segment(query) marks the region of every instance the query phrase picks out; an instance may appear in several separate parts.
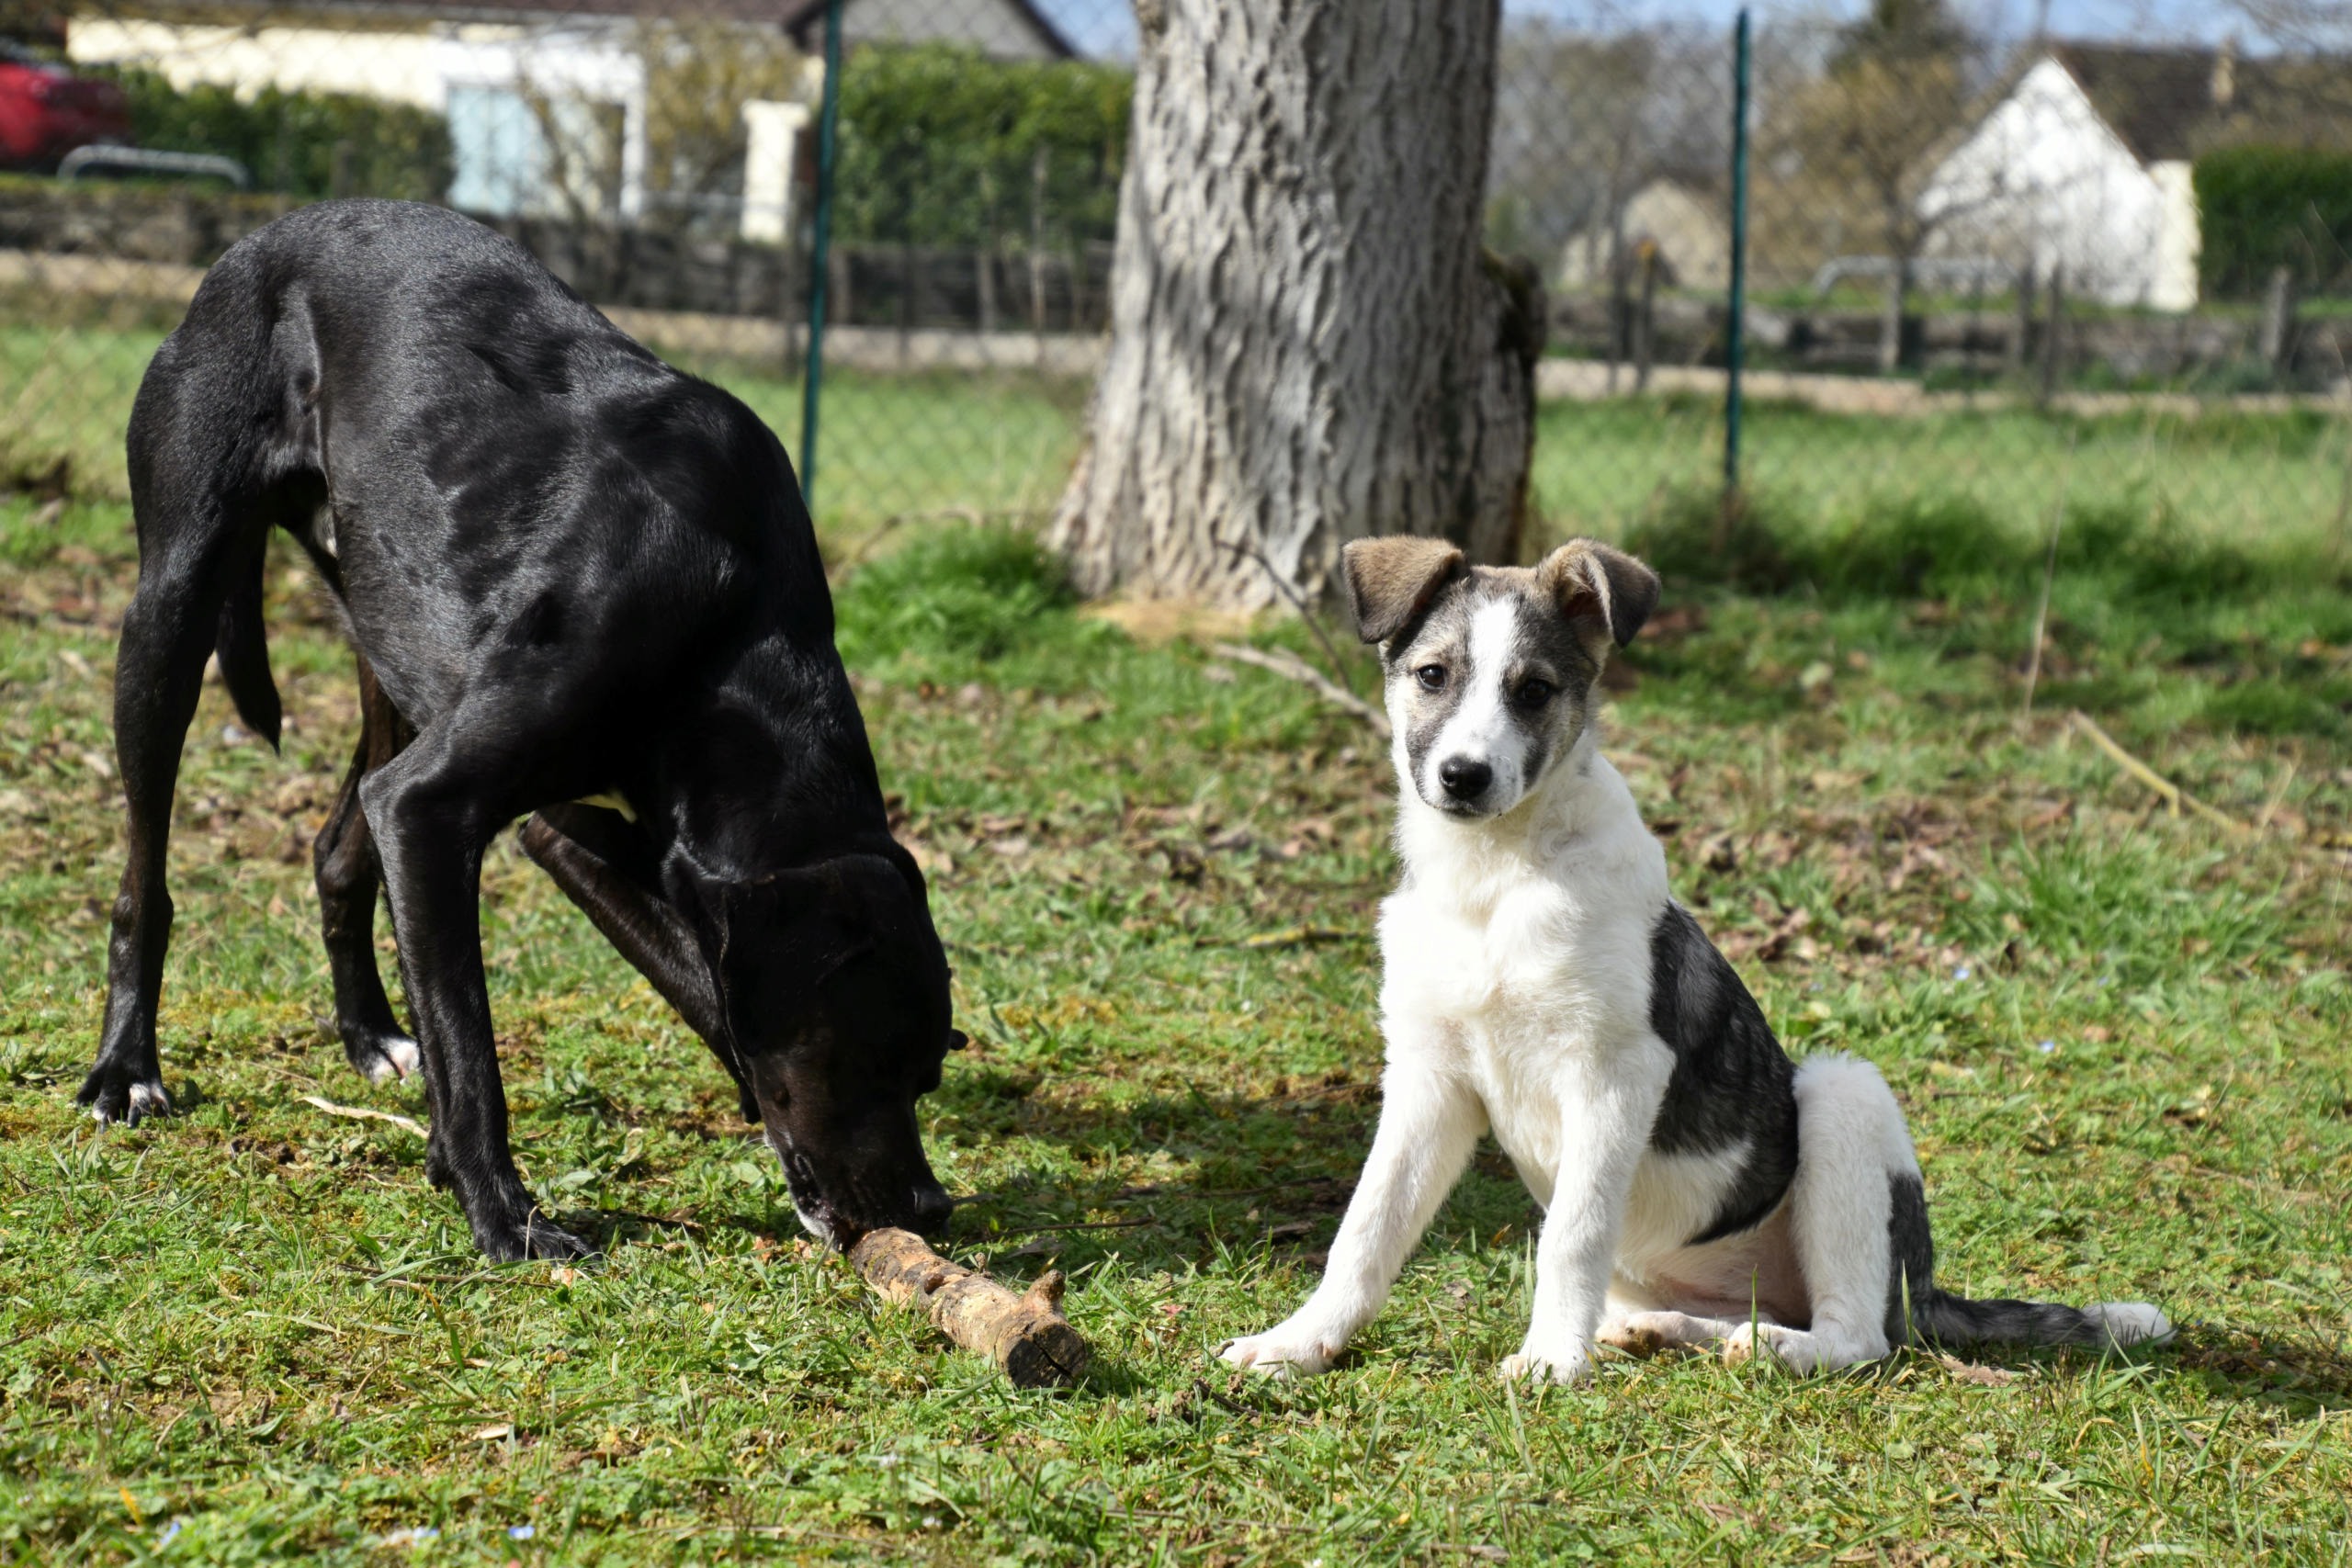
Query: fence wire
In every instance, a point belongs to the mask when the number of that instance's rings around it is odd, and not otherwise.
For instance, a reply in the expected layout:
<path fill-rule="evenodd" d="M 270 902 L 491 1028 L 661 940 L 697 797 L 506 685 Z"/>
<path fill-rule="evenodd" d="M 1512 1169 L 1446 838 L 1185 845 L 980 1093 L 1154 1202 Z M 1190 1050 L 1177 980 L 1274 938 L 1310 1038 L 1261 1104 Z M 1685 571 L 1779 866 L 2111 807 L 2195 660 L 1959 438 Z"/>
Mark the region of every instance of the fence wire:
<path fill-rule="evenodd" d="M 1919 0 L 1838 19 L 1760 7 L 1754 30 L 1746 324 L 1748 405 L 1740 506 L 1795 528 L 1849 528 L 1887 509 L 1940 509 L 1965 527 L 2036 529 L 2064 494 L 2236 535 L 2336 530 L 2352 498 L 2346 355 L 2352 342 L 2352 64 L 2292 49 L 1979 35 L 1951 7 Z M 122 432 L 140 374 L 212 260 L 240 237 L 300 203 L 349 194 L 442 201 L 504 230 L 649 345 L 735 389 L 801 454 L 824 0 L 503 0 L 503 6 L 86 0 L 66 13 L 0 8 L 0 487 L 123 494 Z M 1105 341 L 1136 36 L 1132 12 L 1112 0 L 842 0 L 840 144 L 829 255 L 819 516 L 837 548 L 912 516 L 1044 517 L 1062 492 Z M 1550 298 L 1533 490 L 1544 529 L 1626 536 L 1719 515 L 1732 249 L 1733 46 L 1723 18 L 1560 0 L 1505 6 L 1487 182 L 1487 245 L 1537 263 Z"/>

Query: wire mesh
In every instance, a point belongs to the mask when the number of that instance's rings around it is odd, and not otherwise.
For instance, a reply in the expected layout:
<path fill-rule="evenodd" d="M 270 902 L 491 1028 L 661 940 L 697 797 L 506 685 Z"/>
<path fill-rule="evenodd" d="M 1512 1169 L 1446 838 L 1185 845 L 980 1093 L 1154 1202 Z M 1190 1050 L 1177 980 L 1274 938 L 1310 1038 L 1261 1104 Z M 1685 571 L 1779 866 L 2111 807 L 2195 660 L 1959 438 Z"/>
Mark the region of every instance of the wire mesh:
<path fill-rule="evenodd" d="M 1908 0 L 1831 14 L 1758 7 L 1754 31 L 1745 505 L 1802 528 L 1848 528 L 1887 508 L 1940 508 L 1973 526 L 2036 530 L 2064 495 L 2233 532 L 2344 529 L 2352 468 L 2344 416 L 2352 290 L 2352 67 L 2291 45 L 2031 38 L 1984 31 L 1959 6 Z M 650 346 L 735 389 L 800 453 L 824 0 L 503 0 L 501 5 L 88 0 L 65 14 L 0 8 L 0 462 L 6 485 L 123 494 L 121 434 L 141 371 L 211 261 L 241 236 L 303 201 L 358 194 L 445 202 L 506 231 Z M 839 548 L 911 517 L 1046 515 L 1068 479 L 1108 327 L 1136 27 L 1116 0 L 844 0 L 841 135 L 827 292 L 820 523 Z M 1734 53 L 1727 11 L 1531 0 L 1504 7 L 1487 184 L 1487 245 L 1537 262 L 1550 295 L 1533 491 L 1546 528 L 1622 535 L 1721 514 Z"/>

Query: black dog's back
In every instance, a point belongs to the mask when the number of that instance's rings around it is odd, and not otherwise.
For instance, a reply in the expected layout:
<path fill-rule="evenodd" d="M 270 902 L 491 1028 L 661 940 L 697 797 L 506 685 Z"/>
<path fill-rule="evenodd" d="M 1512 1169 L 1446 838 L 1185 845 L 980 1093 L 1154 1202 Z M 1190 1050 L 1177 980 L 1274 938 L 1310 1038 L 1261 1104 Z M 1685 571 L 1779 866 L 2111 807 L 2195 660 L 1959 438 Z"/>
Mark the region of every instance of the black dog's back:
<path fill-rule="evenodd" d="M 133 495 L 196 479 L 212 497 L 172 497 L 139 509 L 142 554 L 197 543 L 150 537 L 155 523 L 236 535 L 218 646 L 224 679 L 249 725 L 274 739 L 278 716 L 259 623 L 262 542 L 273 523 L 299 537 L 347 606 L 352 637 L 404 716 L 422 725 L 456 697 L 484 639 L 526 649 L 558 638 L 635 647 L 649 663 L 684 630 L 831 632 L 831 611 L 812 529 L 783 450 L 763 423 L 729 394 L 667 367 L 613 326 L 507 238 L 438 207 L 354 200 L 303 209 L 234 246 L 216 266 L 143 382 L 129 436 Z M 593 626 L 550 625 L 550 616 L 588 603 L 616 619 Z M 616 596 L 577 592 L 582 579 L 627 571 L 632 592 Z M 756 604 L 772 626 L 741 626 L 741 613 Z"/>

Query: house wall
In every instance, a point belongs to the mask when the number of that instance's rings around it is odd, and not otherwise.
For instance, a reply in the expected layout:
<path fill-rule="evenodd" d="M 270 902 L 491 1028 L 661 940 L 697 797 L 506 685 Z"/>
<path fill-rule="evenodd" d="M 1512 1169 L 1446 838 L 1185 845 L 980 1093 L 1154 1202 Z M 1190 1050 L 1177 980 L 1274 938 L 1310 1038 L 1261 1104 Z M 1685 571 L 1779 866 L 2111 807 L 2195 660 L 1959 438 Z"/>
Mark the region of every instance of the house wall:
<path fill-rule="evenodd" d="M 458 167 L 449 197 L 453 205 L 502 215 L 599 210 L 608 196 L 625 220 L 643 208 L 646 150 L 646 73 L 626 22 L 537 27 L 440 22 L 414 29 L 222 26 L 95 17 L 72 24 L 67 52 L 76 62 L 137 65 L 158 71 L 181 90 L 202 85 L 228 87 L 248 97 L 266 88 L 353 94 L 412 105 L 449 116 Z M 597 192 L 570 170 L 583 161 L 558 157 L 525 94 L 548 101 L 558 134 L 575 126 L 582 136 L 617 112 L 617 191 Z"/>
<path fill-rule="evenodd" d="M 2199 263 L 2201 251 L 2200 220 L 2193 186 L 2191 164 L 2185 160 L 2158 162 L 2149 168 L 2159 193 L 2161 209 L 2149 303 L 2156 309 L 2183 312 L 2194 309 L 2199 298 Z"/>
<path fill-rule="evenodd" d="M 1626 203 L 1619 223 L 1628 253 L 1644 239 L 1654 240 L 1675 287 L 1719 290 L 1728 286 L 1730 242 L 1721 199 L 1662 179 L 1645 186 Z M 1589 288 L 1606 286 L 1616 244 L 1611 230 L 1604 223 L 1576 235 L 1564 246 L 1558 281 L 1564 288 Z"/>
<path fill-rule="evenodd" d="M 2069 73 L 2053 60 L 2043 60 L 2028 71 L 2012 92 L 1935 171 L 1922 194 L 1918 209 L 1939 224 L 1928 248 L 1934 254 L 1993 256 L 2043 276 L 2063 264 L 2069 293 L 2109 304 L 2183 310 L 2194 305 L 2194 239 L 2181 237 L 2179 194 L 2144 166 L 2106 124 Z M 2185 243 L 2190 256 L 2184 296 L 2179 255 Z"/>

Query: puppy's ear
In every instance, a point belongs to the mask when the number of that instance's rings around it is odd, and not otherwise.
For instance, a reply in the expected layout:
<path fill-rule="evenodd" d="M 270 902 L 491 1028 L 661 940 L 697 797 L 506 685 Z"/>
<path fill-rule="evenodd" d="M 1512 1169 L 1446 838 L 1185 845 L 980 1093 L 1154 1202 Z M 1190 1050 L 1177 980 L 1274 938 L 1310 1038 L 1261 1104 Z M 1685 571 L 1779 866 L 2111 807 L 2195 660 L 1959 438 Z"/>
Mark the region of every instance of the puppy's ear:
<path fill-rule="evenodd" d="M 1360 637 L 1366 643 L 1384 642 L 1409 625 L 1439 590 L 1462 570 L 1465 560 L 1460 549 L 1443 539 L 1399 536 L 1351 541 L 1342 550 L 1343 573 Z"/>
<path fill-rule="evenodd" d="M 1660 580 L 1645 564 L 1608 545 L 1589 539 L 1575 539 L 1555 550 L 1536 568 L 1537 588 L 1555 600 L 1589 646 L 1606 638 L 1621 647 L 1627 645 L 1655 608 L 1660 592 Z"/>

